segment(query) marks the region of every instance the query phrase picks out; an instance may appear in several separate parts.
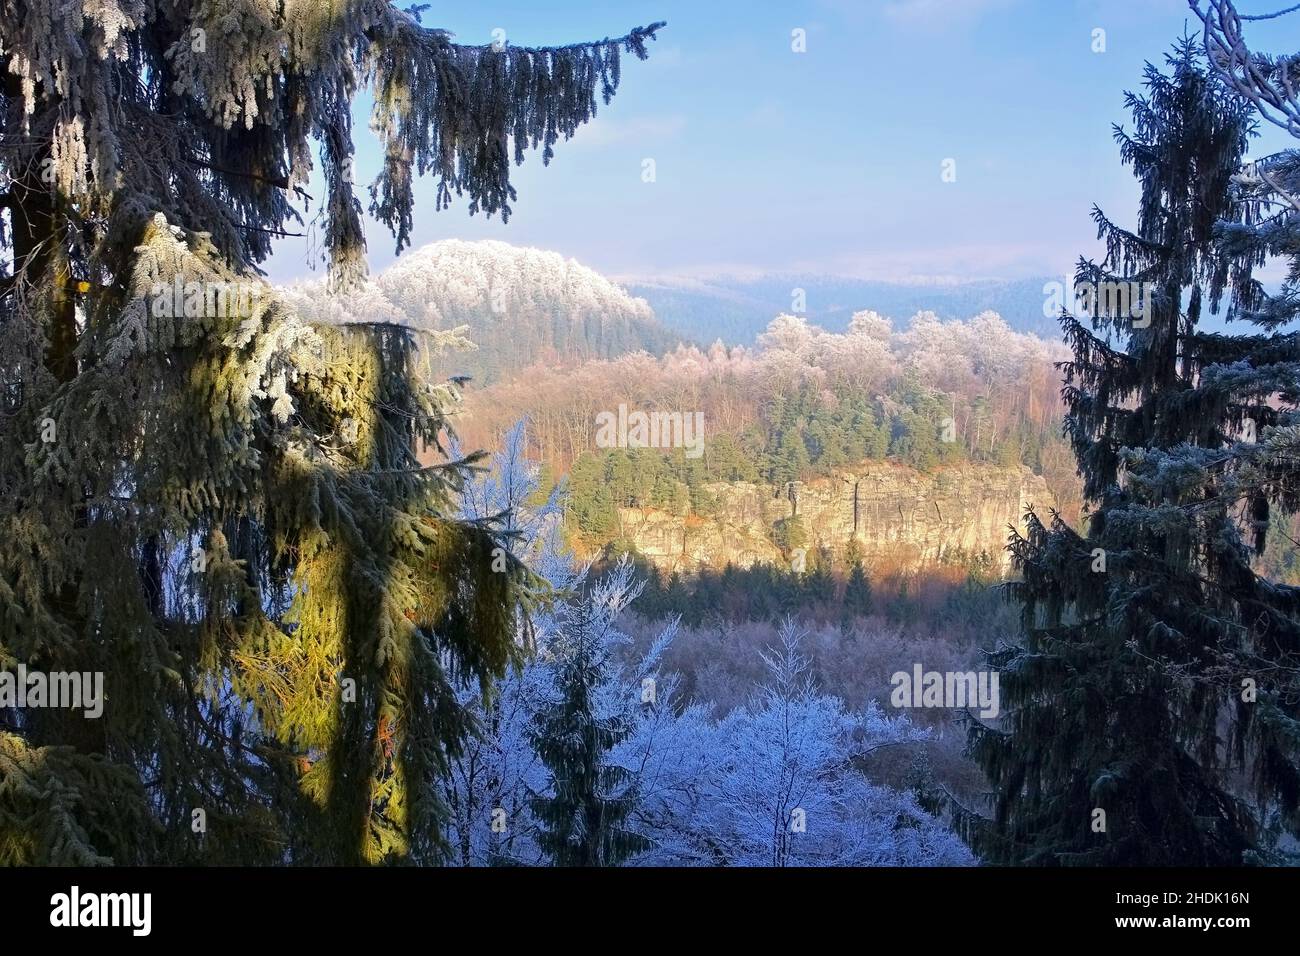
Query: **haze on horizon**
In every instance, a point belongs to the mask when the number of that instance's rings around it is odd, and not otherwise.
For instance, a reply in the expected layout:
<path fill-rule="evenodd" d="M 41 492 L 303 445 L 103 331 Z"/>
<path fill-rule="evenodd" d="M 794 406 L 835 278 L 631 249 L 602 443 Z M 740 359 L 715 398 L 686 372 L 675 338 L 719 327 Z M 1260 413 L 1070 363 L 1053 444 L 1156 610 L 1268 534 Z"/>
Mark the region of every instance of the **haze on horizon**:
<path fill-rule="evenodd" d="M 492 239 L 559 252 L 617 280 L 777 274 L 815 274 L 898 281 L 1062 277 L 1079 256 L 1098 252 L 1090 211 L 1094 203 L 1122 222 L 1134 216 L 1137 186 L 1114 146 L 1111 124 L 1125 121 L 1123 91 L 1138 88 L 1145 61 L 1161 63 L 1172 39 L 1190 27 L 1186 0 L 1068 0 L 1048 4 L 1017 0 L 822 0 L 774 4 L 637 0 L 594 9 L 578 0 L 504 0 L 486 7 L 439 10 L 439 21 L 465 42 L 503 28 L 508 42 L 543 44 L 623 32 L 629 24 L 668 20 L 650 60 L 626 75 L 619 97 L 568 143 L 560 143 L 548 169 L 533 155 L 513 174 L 519 194 L 509 224 L 468 215 L 464 199 L 435 214 L 433 181 L 416 180 L 419 208 L 412 248 L 445 238 Z M 304 238 L 283 239 L 267 270 L 274 283 L 315 277 L 311 221 L 324 190 L 313 187 Z M 365 106 L 358 108 L 356 171 L 362 200 L 380 162 Z M 395 259 L 392 238 L 368 220 L 369 260 L 376 273 Z M 1253 151 L 1268 153 L 1283 137 L 1267 128 Z M 1272 43 L 1277 27 L 1261 22 L 1257 43 Z M 805 30 L 806 52 L 794 53 L 794 30 Z M 955 161 L 955 182 L 942 181 L 945 159 Z M 655 182 L 642 181 L 646 159 L 655 160 Z M 1094 52 L 1096 29 L 1104 30 L 1104 52 Z"/>

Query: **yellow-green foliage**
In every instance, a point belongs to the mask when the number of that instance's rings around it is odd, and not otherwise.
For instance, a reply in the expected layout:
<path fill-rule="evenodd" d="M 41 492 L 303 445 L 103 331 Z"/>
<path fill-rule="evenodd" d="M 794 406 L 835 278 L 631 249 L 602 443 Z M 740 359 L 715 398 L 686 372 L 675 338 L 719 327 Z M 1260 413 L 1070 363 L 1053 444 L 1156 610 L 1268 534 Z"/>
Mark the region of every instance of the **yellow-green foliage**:
<path fill-rule="evenodd" d="M 439 859 L 437 777 L 474 727 L 454 692 L 463 685 L 487 690 L 516 657 L 523 615 L 540 588 L 517 560 L 493 571 L 499 525 L 453 521 L 455 495 L 472 460 L 445 460 L 458 387 L 422 376 L 430 355 L 455 338 L 365 321 L 319 328 L 298 320 L 258 275 L 273 239 L 294 222 L 318 158 L 325 186 L 317 223 L 333 283 L 352 287 L 365 275 L 361 204 L 353 192 L 351 120 L 354 96 L 369 86 L 386 162 L 372 190 L 371 213 L 405 245 L 412 220 L 414 173 L 434 172 L 442 199 L 468 191 L 473 209 L 508 214 L 510 153 L 567 138 L 617 86 L 620 49 L 643 56 L 654 26 L 618 39 L 551 49 L 463 47 L 387 1 L 0 0 L 0 209 L 0 311 L 0 668 L 103 673 L 103 716 L 50 707 L 0 710 L 0 863 L 423 863 Z"/>
<path fill-rule="evenodd" d="M 445 519 L 469 462 L 422 466 L 416 449 L 440 447 L 452 393 L 419 377 L 417 335 L 396 327 L 308 329 L 268 300 L 251 314 L 174 320 L 145 311 L 149 291 L 177 274 L 224 276 L 201 238 L 178 236 L 157 216 L 140 237 L 140 270 L 122 316 L 95 345 L 106 357 L 50 398 L 57 441 L 25 443 L 21 465 L 8 473 L 28 486 L 1 506 L 6 541 L 32 545 L 0 549 L 5 660 L 53 670 L 103 670 L 109 702 L 100 721 L 52 710 L 27 719 L 21 736 L 7 735 L 0 813 L 10 862 L 169 859 L 319 862 L 425 861 L 437 857 L 435 780 L 448 749 L 472 729 L 454 699 L 454 682 L 470 680 L 485 688 L 516 658 L 517 615 L 532 583 L 520 565 L 493 572 L 493 530 Z M 151 838 L 108 847 L 91 830 L 135 821 Z M 23 815 L 38 807 L 57 812 L 34 833 Z M 206 811 L 207 832 L 193 833 L 193 809 Z M 142 332 L 131 331 L 130 316 L 141 316 Z M 25 741 L 77 745 L 31 747 Z M 94 807 L 93 828 L 81 817 Z"/>

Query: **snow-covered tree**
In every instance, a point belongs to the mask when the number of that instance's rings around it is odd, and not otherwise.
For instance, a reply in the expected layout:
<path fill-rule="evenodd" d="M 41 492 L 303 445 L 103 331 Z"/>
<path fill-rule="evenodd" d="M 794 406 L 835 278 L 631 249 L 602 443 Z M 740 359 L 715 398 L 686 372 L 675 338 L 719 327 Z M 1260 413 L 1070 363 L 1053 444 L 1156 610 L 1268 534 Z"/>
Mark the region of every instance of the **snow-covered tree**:
<path fill-rule="evenodd" d="M 548 785 L 531 799 L 531 809 L 539 824 L 538 842 L 550 863 L 557 866 L 616 866 L 650 847 L 651 841 L 627 825 L 640 797 L 637 776 L 615 759 L 615 749 L 633 733 L 638 719 L 624 691 L 612 653 L 627 639 L 616 628 L 617 618 L 640 593 L 643 586 L 632 584 L 630 563 L 622 561 L 608 577 L 595 583 L 586 595 L 563 606 L 556 631 L 543 650 L 551 679 L 529 735 L 533 747 L 548 771 Z"/>
<path fill-rule="evenodd" d="M 1208 63 L 1233 91 L 1247 100 L 1260 117 L 1300 138 L 1300 51 L 1273 55 L 1251 49 L 1246 40 L 1244 22 L 1272 20 L 1290 16 L 1293 23 L 1300 18 L 1300 8 L 1293 6 L 1267 14 L 1241 15 L 1232 0 L 1189 0 L 1189 5 L 1203 25 L 1203 45 Z"/>
<path fill-rule="evenodd" d="M 878 749 L 922 741 L 929 732 L 914 727 L 905 716 L 887 717 L 873 701 L 862 713 L 848 712 L 840 699 L 820 694 L 808 676 L 808 662 L 798 649 L 802 633 L 792 620 L 784 622 L 776 649 L 763 655 L 770 676 L 751 703 L 715 722 L 699 707 L 685 707 L 677 717 L 664 712 L 643 721 L 624 749 L 639 756 L 641 791 L 636 826 L 657 844 L 640 862 L 670 865 L 740 866 L 931 865 L 968 865 L 974 861 L 969 851 L 945 824 L 922 809 L 911 794 L 871 784 L 862 772 L 861 762 Z"/>
<path fill-rule="evenodd" d="M 464 866 L 539 862 L 535 829 L 528 806 L 530 795 L 545 784 L 545 770 L 530 744 L 529 733 L 542 700 L 548 676 L 543 660 L 531 652 L 555 630 L 553 608 L 542 603 L 529 618 L 519 620 L 515 639 L 522 652 L 520 659 L 485 691 L 478 685 L 463 685 L 457 689 L 457 703 L 474 717 L 473 733 L 448 752 L 448 772 L 440 782 L 448 812 L 444 826 L 452 864 Z M 500 530 L 500 550 L 494 557 L 499 568 L 508 567 L 506 559 L 526 562 L 555 596 L 571 593 L 580 573 L 563 546 L 560 521 L 562 485 L 551 490 L 545 502 L 531 502 L 538 485 L 537 467 L 526 459 L 526 422 L 521 421 L 512 428 L 486 468 L 476 473 L 464 484 L 459 497 L 461 519 L 470 523 L 496 522 Z"/>
<path fill-rule="evenodd" d="M 1154 455 L 1144 471 L 1157 476 L 1205 465 L 1207 480 L 1198 493 L 1214 495 L 1226 507 L 1248 501 L 1256 555 L 1280 539 L 1286 549 L 1294 544 L 1285 523 L 1300 510 L 1300 478 L 1295 465 L 1300 437 L 1296 384 L 1300 377 L 1300 351 L 1294 326 L 1300 318 L 1300 148 L 1294 147 L 1253 159 L 1233 177 L 1233 207 L 1215 229 L 1220 252 L 1231 263 L 1228 317 L 1256 325 L 1257 333 L 1212 340 L 1213 367 L 1202 373 L 1216 405 L 1228 401 L 1241 439 L 1218 449 L 1207 459 L 1171 462 Z M 1247 753 L 1253 765 L 1252 781 L 1259 796 L 1261 843 L 1272 844 L 1285 834 L 1300 835 L 1300 706 L 1300 637 L 1294 625 L 1298 594 L 1277 584 L 1245 574 L 1239 559 L 1228 575 L 1246 596 L 1242 614 L 1256 618 L 1255 631 L 1245 649 L 1230 645 L 1216 656 L 1216 680 L 1228 676 L 1239 694 L 1246 679 L 1253 681 L 1254 705 L 1240 714 L 1250 728 Z M 1229 0 L 1190 0 L 1204 27 L 1204 48 L 1211 68 L 1235 92 L 1246 99 L 1260 118 L 1300 138 L 1300 50 L 1269 54 L 1248 47 L 1242 21 L 1284 18 L 1300 24 L 1300 9 L 1292 6 L 1273 14 L 1242 17 Z M 1286 267 L 1282 281 L 1270 291 L 1255 275 L 1258 265 L 1280 260 Z"/>
<path fill-rule="evenodd" d="M 530 452 L 564 473 L 593 444 L 592 417 L 625 401 L 631 406 L 702 410 L 710 434 L 745 441 L 750 462 L 774 454 L 779 443 L 798 455 L 793 439 L 807 436 L 818 450 L 820 472 L 851 457 L 881 457 L 889 450 L 876 444 L 879 437 L 889 442 L 892 417 L 898 416 L 909 391 L 931 430 L 940 427 L 934 417 L 955 419 L 955 442 L 947 448 L 976 459 L 995 460 L 1006 442 L 1055 450 L 1061 409 L 1058 378 L 1052 363 L 1069 355 L 1064 345 L 1015 332 L 995 313 L 985 312 L 966 321 L 941 322 L 921 314 L 924 342 L 910 330 L 893 332 L 887 319 L 860 312 L 846 333 L 829 333 L 793 315 L 774 322 L 761 349 L 680 346 L 658 358 L 641 352 L 608 361 L 592 360 L 572 369 L 538 364 L 512 381 L 475 390 L 469 399 L 473 414 L 466 426 L 477 444 L 493 446 L 518 418 L 527 415 L 532 422 Z M 838 418 L 829 435 L 812 435 L 810 418 Z M 720 446 L 711 442 L 704 461 L 709 469 Z M 782 410 L 797 406 L 801 412 L 782 419 Z M 1075 482 L 1072 466 L 1065 481 Z"/>
<path fill-rule="evenodd" d="M 801 358 L 807 357 L 811 349 L 816 335 L 825 333 L 810 324 L 803 316 L 781 313 L 772 320 L 765 331 L 759 335 L 758 340 L 760 347 L 774 351 L 778 350 L 792 353 Z"/>
<path fill-rule="evenodd" d="M 1008 720 L 1003 728 L 972 727 L 974 753 L 996 787 L 995 826 L 985 831 L 983 847 L 995 861 L 1021 863 L 1236 865 L 1270 856 L 1267 817 L 1279 816 L 1291 833 L 1300 832 L 1300 741 L 1295 676 L 1300 644 L 1300 591 L 1267 581 L 1252 568 L 1247 536 L 1261 549 L 1274 505 L 1295 506 L 1300 489 L 1295 456 L 1300 355 L 1294 334 L 1229 335 L 1201 332 L 1201 319 L 1232 288 L 1237 312 L 1270 329 L 1276 318 L 1252 275 L 1268 248 L 1231 249 L 1259 208 L 1236 188 L 1253 123 L 1248 108 L 1208 71 L 1193 42 L 1185 39 L 1168 58 L 1167 71 L 1147 66 L 1144 94 L 1127 96 L 1135 127 L 1115 131 L 1122 155 L 1141 183 L 1139 214 L 1133 231 L 1094 211 L 1107 254 L 1101 263 L 1080 262 L 1080 283 L 1143 283 L 1144 307 L 1099 301 L 1088 320 L 1065 312 L 1060 319 L 1075 356 L 1065 367 L 1066 427 L 1094 510 L 1085 535 L 1059 520 L 1030 516 L 1027 534 L 1010 545 L 1023 579 L 1010 587 L 1023 609 L 1026 644 L 996 654 Z M 1283 214 L 1278 227 L 1295 233 L 1295 212 Z M 1243 779 L 1256 789 L 1253 802 L 1242 788 Z"/>
<path fill-rule="evenodd" d="M 538 607 L 518 633 L 524 659 L 482 695 L 476 686 L 460 689 L 460 703 L 475 716 L 475 734 L 449 758 L 450 771 L 443 782 L 448 808 L 447 841 L 453 849 L 452 861 L 461 865 L 535 865 L 551 861 L 553 848 L 545 844 L 545 822 L 536 814 L 538 794 L 547 800 L 555 778 L 537 752 L 562 734 L 545 732 L 540 721 L 562 704 L 561 691 L 577 692 L 573 679 L 581 675 L 591 718 L 607 729 L 631 728 L 641 719 L 646 680 L 657 681 L 657 663 L 675 632 L 675 623 L 665 628 L 649 652 L 627 671 L 614 656 L 628 639 L 615 625 L 618 616 L 640 591 L 628 564 L 620 565 L 609 577 L 587 587 L 588 566 L 576 566 L 563 541 L 559 512 L 564 486 L 553 489 L 544 503 L 534 501 L 538 485 L 537 467 L 525 458 L 526 424 L 514 425 L 488 468 L 468 482 L 460 495 L 462 519 L 471 522 L 499 520 L 504 548 L 545 580 L 554 599 Z M 628 796 L 635 783 L 628 767 L 606 763 L 600 770 L 601 781 L 594 781 L 596 798 Z M 599 862 L 616 861 L 598 852 Z"/>
<path fill-rule="evenodd" d="M 887 317 L 873 310 L 868 309 L 855 312 L 851 317 L 848 329 L 848 335 L 862 335 L 879 341 L 888 342 L 892 333 L 892 321 Z"/>
<path fill-rule="evenodd" d="M 554 605 L 535 614 L 532 651 L 482 698 L 466 694 L 465 705 L 476 714 L 476 733 L 450 760 L 451 770 L 444 782 L 448 807 L 447 839 L 454 851 L 451 862 L 460 865 L 615 865 L 653 841 L 653 837 L 626 829 L 621 821 L 636 804 L 642 776 L 638 756 L 617 745 L 658 711 L 651 702 L 658 695 L 671 695 L 676 680 L 658 673 L 659 660 L 676 633 L 675 621 L 663 629 L 647 654 L 627 668 L 615 657 L 628 641 L 614 622 L 641 590 L 625 564 L 587 588 L 587 568 L 566 570 L 567 587 Z M 585 774 L 564 775 L 559 768 L 568 766 L 574 749 L 591 759 Z M 669 743 L 656 742 L 656 754 Z"/>
<path fill-rule="evenodd" d="M 628 639 L 617 622 L 642 587 L 625 560 L 592 586 L 560 543 L 552 510 L 562 488 L 545 505 L 521 507 L 536 491 L 536 471 L 524 457 L 524 427 L 517 424 L 485 473 L 468 483 L 462 496 L 462 516 L 471 522 L 506 513 L 508 547 L 551 583 L 556 600 L 535 612 L 527 642 L 536 649 L 482 697 L 465 688 L 461 702 L 476 715 L 476 734 L 450 758 L 445 800 L 450 809 L 446 835 L 454 863 L 465 865 L 613 864 L 732 865 L 965 865 L 974 860 L 949 828 L 923 810 L 911 795 L 869 783 L 860 763 L 876 750 L 926 739 L 905 717 L 887 717 L 874 705 L 854 715 L 839 699 L 818 693 L 808 680 L 797 626 L 787 621 L 779 648 L 765 657 L 770 679 L 751 704 L 716 720 L 704 707 L 680 699 L 678 677 L 661 669 L 662 658 L 678 632 L 676 620 L 661 629 L 643 655 L 627 663 Z M 562 772 L 580 756 L 581 774 Z"/>
<path fill-rule="evenodd" d="M 324 175 L 318 230 L 334 287 L 348 289 L 364 276 L 362 205 L 354 190 L 352 116 L 357 98 L 369 97 L 384 165 L 369 189 L 369 212 L 405 247 L 411 235 L 416 175 L 436 176 L 439 207 L 467 192 L 471 212 L 510 214 L 510 165 L 538 146 L 545 159 L 616 91 L 623 52 L 643 57 L 657 25 L 612 40 L 552 48 L 461 45 L 388 1 L 0 0 L 0 203 L 9 215 L 0 243 L 12 269 L 0 275 L 0 378 L 5 402 L 0 441 L 0 661 L 42 670 L 104 672 L 106 708 L 98 721 L 52 710 L 28 711 L 0 733 L 0 862 L 425 862 L 441 858 L 443 807 L 435 783 L 471 720 L 454 696 L 459 682 L 487 685 L 518 657 L 515 629 L 530 577 L 517 560 L 494 572 L 495 528 L 454 519 L 452 500 L 468 461 L 423 465 L 416 454 L 445 440 L 458 390 L 420 375 L 434 340 L 379 321 L 330 326 L 304 324 L 258 277 L 258 266 L 295 219 L 316 159 Z"/>

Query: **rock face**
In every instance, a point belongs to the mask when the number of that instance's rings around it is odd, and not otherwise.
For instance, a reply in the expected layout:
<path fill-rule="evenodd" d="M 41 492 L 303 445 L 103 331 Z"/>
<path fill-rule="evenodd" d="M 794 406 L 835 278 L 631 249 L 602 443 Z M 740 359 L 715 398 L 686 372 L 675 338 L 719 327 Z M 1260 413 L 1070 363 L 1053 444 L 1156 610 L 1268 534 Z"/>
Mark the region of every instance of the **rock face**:
<path fill-rule="evenodd" d="M 715 514 L 705 517 L 638 508 L 620 508 L 622 538 L 661 568 L 686 573 L 709 567 L 787 562 L 798 556 L 782 551 L 774 541 L 773 527 L 781 520 L 796 515 L 806 536 L 806 554 L 822 546 L 841 556 L 851 540 L 856 540 L 867 565 L 881 561 L 915 569 L 950 558 L 986 554 L 1004 571 L 1007 567 L 1006 544 L 1009 526 L 1021 527 L 1026 506 L 1050 506 L 1052 499 L 1044 480 L 1027 468 L 969 464 L 924 473 L 891 463 L 869 462 L 832 476 L 794 485 L 777 498 L 770 487 L 744 483 L 708 485 L 718 504 Z"/>

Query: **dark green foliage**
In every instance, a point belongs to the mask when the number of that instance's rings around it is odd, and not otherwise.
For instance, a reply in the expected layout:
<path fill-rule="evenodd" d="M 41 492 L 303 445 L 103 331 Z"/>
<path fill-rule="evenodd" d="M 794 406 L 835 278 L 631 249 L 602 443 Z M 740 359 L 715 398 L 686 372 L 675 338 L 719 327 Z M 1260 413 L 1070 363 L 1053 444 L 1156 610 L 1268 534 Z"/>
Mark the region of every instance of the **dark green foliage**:
<path fill-rule="evenodd" d="M 850 618 L 868 616 L 873 612 L 873 601 L 871 585 L 861 561 L 857 561 L 853 564 L 846 583 L 843 598 L 844 616 Z"/>
<path fill-rule="evenodd" d="M 550 774 L 550 792 L 532 798 L 531 807 L 541 824 L 537 842 L 554 866 L 577 867 L 617 866 L 650 846 L 649 841 L 623 826 L 636 805 L 636 785 L 629 771 L 610 762 L 608 755 L 632 730 L 623 713 L 600 714 L 602 686 L 607 682 L 611 662 L 602 631 L 611 627 L 611 619 L 599 614 L 587 615 L 588 607 L 573 607 L 554 643 L 546 650 L 559 661 L 554 674 L 553 698 L 542 711 L 531 734 L 532 746 Z"/>
<path fill-rule="evenodd" d="M 571 522 L 584 533 L 602 537 L 610 535 L 617 527 L 617 504 L 619 500 L 629 501 L 629 490 L 624 488 L 611 488 L 606 465 L 600 458 L 590 454 L 583 454 L 574 463 L 568 478 L 567 487 L 568 515 Z"/>
<path fill-rule="evenodd" d="M 352 121 L 356 99 L 368 99 L 383 161 L 369 209 L 403 248 L 411 238 L 415 174 L 435 174 L 438 206 L 467 193 L 471 210 L 509 215 L 512 163 L 537 146 L 546 157 L 615 93 L 622 51 L 642 57 L 657 27 L 598 43 L 549 48 L 462 46 L 385 0 L 332 4 L 155 2 L 54 9 L 0 0 L 0 209 L 0 382 L 8 400 L 0 426 L 0 668 L 103 674 L 103 715 L 53 707 L 5 709 L 0 726 L 0 864 L 320 864 L 427 863 L 441 860 L 439 777 L 474 727 L 459 691 L 488 689 L 520 655 L 520 623 L 543 587 L 516 559 L 494 568 L 504 535 L 500 520 L 458 521 L 455 499 L 478 455 L 452 461 L 444 449 L 460 387 L 425 374 L 449 337 L 372 321 L 311 325 L 260 277 L 273 240 L 302 217 L 295 205 L 316 166 L 325 192 L 315 219 L 333 287 L 354 287 L 365 271 L 362 206 L 354 191 Z"/>
<path fill-rule="evenodd" d="M 771 621 L 795 612 L 806 618 L 847 625 L 862 617 L 879 616 L 912 628 L 922 620 L 937 628 L 964 628 L 972 623 L 997 621 L 1004 630 L 1008 613 L 1002 598 L 989 584 L 987 560 L 974 559 L 964 579 L 936 572 L 926 577 L 915 598 L 909 597 L 907 580 L 892 576 L 873 583 L 861 561 L 851 567 L 847 576 L 820 570 L 812 557 L 808 567 L 802 574 L 785 565 L 758 564 L 744 569 L 730 564 L 720 571 L 705 569 L 689 576 L 674 572 L 666 577 L 658 568 L 642 559 L 634 559 L 638 575 L 646 580 L 646 587 L 633 606 L 636 613 L 651 620 L 680 617 L 687 626 L 747 621 Z M 598 567 L 611 567 L 619 555 L 609 555 Z M 891 598 L 889 588 L 903 589 L 902 601 Z"/>
<path fill-rule="evenodd" d="M 805 387 L 791 395 L 780 395 L 767 405 L 765 429 L 747 428 L 738 436 L 710 433 L 701 458 L 686 459 L 681 450 L 614 449 L 583 453 L 574 461 L 568 483 L 568 519 L 571 529 L 592 540 L 606 540 L 617 525 L 618 507 L 652 508 L 708 516 L 717 512 L 717 496 L 704 486 L 730 482 L 766 483 L 779 493 L 791 482 L 827 475 L 869 461 L 893 460 L 924 471 L 971 460 L 1011 466 L 1023 463 L 1037 466 L 1044 446 L 1059 439 L 1030 428 L 1015 429 L 991 448 L 985 443 L 974 454 L 964 440 L 945 441 L 945 426 L 952 437 L 951 409 L 912 373 L 889 403 L 889 413 L 879 403 L 845 389 L 832 404 L 824 404 L 816 391 Z"/>
<path fill-rule="evenodd" d="M 1264 455 L 1253 436 L 1237 441 L 1247 420 L 1263 430 L 1293 422 L 1300 358 L 1293 336 L 1207 335 L 1197 325 L 1230 286 L 1255 291 L 1248 274 L 1262 257 L 1225 255 L 1222 223 L 1252 215 L 1233 186 L 1252 125 L 1244 106 L 1205 72 L 1190 40 L 1177 45 L 1165 73 L 1148 66 L 1143 96 L 1128 95 L 1135 130 L 1115 130 L 1122 155 L 1142 184 L 1137 228 L 1129 233 L 1094 211 L 1108 253 L 1102 263 L 1081 262 L 1079 281 L 1141 280 L 1156 290 L 1141 322 L 1115 308 L 1100 308 L 1089 326 L 1068 312 L 1060 320 L 1076 357 L 1065 365 L 1066 426 L 1094 509 L 1085 536 L 1058 519 L 1029 514 L 1026 536 L 1014 535 L 1010 548 L 1023 580 L 1009 587 L 1023 611 L 1026 643 L 994 653 L 990 664 L 1002 673 L 1003 728 L 971 727 L 971 750 L 995 787 L 994 822 L 976 833 L 978 850 L 992 862 L 1049 865 L 1234 865 L 1270 857 L 1264 831 L 1276 818 L 1295 834 L 1300 782 L 1294 664 L 1300 645 L 1300 593 L 1262 580 L 1252 569 L 1242 530 L 1265 534 L 1270 500 L 1295 501 L 1296 466 L 1275 462 L 1265 483 L 1252 476 Z M 1244 699 L 1242 680 L 1258 682 L 1259 702 Z M 1093 829 L 1096 809 L 1105 810 L 1105 832 Z M 1255 524 L 1242 526 L 1243 503 Z"/>
<path fill-rule="evenodd" d="M 769 482 L 778 487 L 793 481 L 801 480 L 809 470 L 811 459 L 804 436 L 808 424 L 796 420 L 784 427 L 780 428 L 776 435 L 775 446 L 766 475 Z"/>
<path fill-rule="evenodd" d="M 809 604 L 832 601 L 835 597 L 836 583 L 833 574 L 831 555 L 827 549 L 817 548 L 812 553 L 803 582 L 804 601 Z"/>
<path fill-rule="evenodd" d="M 956 442 L 945 443 L 941 441 L 942 422 L 950 415 L 938 398 L 923 386 L 914 372 L 909 371 L 904 380 L 900 396 L 903 406 L 893 417 L 890 437 L 889 456 L 921 470 L 928 471 L 947 461 L 954 461 L 961 457 L 960 447 Z"/>
<path fill-rule="evenodd" d="M 776 546 L 788 556 L 807 545 L 809 539 L 807 529 L 802 519 L 796 516 L 779 519 L 773 524 L 772 539 Z"/>

